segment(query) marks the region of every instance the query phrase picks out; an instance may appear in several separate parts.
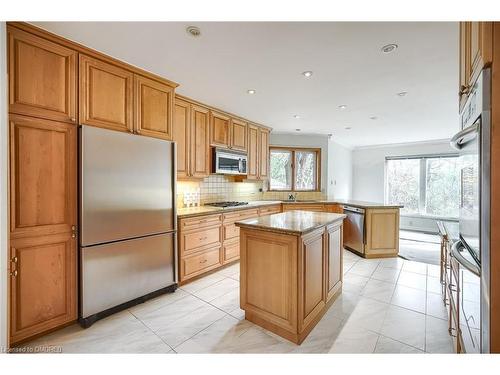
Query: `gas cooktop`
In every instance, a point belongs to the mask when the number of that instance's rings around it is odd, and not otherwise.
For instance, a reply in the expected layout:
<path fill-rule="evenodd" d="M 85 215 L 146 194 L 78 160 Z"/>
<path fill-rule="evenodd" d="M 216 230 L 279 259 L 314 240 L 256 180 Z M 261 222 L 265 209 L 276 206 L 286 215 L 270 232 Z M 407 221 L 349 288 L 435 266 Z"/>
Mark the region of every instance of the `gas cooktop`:
<path fill-rule="evenodd" d="M 224 208 L 229 207 L 239 206 L 246 205 L 249 203 L 247 202 L 229 201 L 225 202 L 221 202 L 207 203 L 205 205 L 211 206 Z"/>

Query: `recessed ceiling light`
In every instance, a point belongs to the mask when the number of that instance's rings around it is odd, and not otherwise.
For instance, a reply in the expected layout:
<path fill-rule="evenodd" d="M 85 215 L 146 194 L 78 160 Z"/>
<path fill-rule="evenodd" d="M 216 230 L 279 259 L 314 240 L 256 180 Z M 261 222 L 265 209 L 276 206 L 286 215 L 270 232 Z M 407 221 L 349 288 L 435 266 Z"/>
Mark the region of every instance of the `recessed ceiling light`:
<path fill-rule="evenodd" d="M 402 92 L 397 93 L 398 96 L 403 97 L 407 95 L 409 93 L 405 91 L 404 91 Z"/>
<path fill-rule="evenodd" d="M 296 119 L 300 119 L 300 117 L 301 116 L 297 115 L 292 116 Z"/>
<path fill-rule="evenodd" d="M 381 50 L 383 53 L 387 54 L 392 52 L 398 48 L 398 45 L 396 44 L 387 44 L 382 47 Z"/>
<path fill-rule="evenodd" d="M 306 71 L 302 72 L 302 74 L 303 75 L 308 78 L 309 76 L 310 78 L 313 74 L 313 72 L 311 71 Z"/>
<path fill-rule="evenodd" d="M 256 90 L 252 89 L 248 89 L 250 90 L 247 90 L 247 94 L 248 94 L 252 95 L 256 93 Z"/>
<path fill-rule="evenodd" d="M 296 132 L 300 132 L 302 130 L 298 128 L 294 130 L 298 131 Z"/>
<path fill-rule="evenodd" d="M 345 127 L 345 130 L 351 130 L 351 127 L 347 126 L 349 127 Z"/>
<path fill-rule="evenodd" d="M 186 28 L 186 32 L 192 36 L 195 37 L 199 37 L 201 35 L 201 31 L 198 27 L 194 26 L 189 26 Z"/>
<path fill-rule="evenodd" d="M 370 116 L 369 119 L 373 120 L 377 120 L 377 117 L 375 116 Z"/>
<path fill-rule="evenodd" d="M 347 107 L 347 105 L 343 104 L 344 105 L 339 105 L 338 108 L 342 110 L 346 109 Z"/>

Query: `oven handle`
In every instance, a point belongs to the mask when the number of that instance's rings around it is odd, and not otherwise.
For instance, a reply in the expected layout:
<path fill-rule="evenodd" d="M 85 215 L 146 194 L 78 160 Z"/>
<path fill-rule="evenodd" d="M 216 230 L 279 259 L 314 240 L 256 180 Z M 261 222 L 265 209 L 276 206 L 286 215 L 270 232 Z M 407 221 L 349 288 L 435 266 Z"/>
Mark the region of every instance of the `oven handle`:
<path fill-rule="evenodd" d="M 460 253 L 459 248 L 465 248 L 460 240 L 457 241 L 452 244 L 451 255 L 452 256 L 457 260 L 459 264 L 471 272 L 480 277 L 480 268 L 475 264 L 474 264 L 468 260 Z"/>
<path fill-rule="evenodd" d="M 479 123 L 476 123 L 462 130 L 453 136 L 450 141 L 451 146 L 458 150 L 459 150 L 466 144 L 470 142 L 476 138 L 479 132 Z"/>

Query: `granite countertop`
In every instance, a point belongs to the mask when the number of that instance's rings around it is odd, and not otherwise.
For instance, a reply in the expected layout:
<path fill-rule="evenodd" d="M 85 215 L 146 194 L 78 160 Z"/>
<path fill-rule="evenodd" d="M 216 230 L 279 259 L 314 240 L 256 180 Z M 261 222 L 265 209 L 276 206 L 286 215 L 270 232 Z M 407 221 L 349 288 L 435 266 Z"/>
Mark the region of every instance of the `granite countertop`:
<path fill-rule="evenodd" d="M 186 208 L 177 208 L 177 217 L 180 218 L 203 215 L 208 214 L 212 214 L 242 210 L 255 208 L 263 206 L 281 204 L 281 201 L 249 201 L 247 205 L 223 208 L 219 207 L 206 206 L 202 206 Z"/>
<path fill-rule="evenodd" d="M 347 216 L 343 214 L 303 211 L 297 210 L 274 214 L 257 218 L 240 221 L 236 222 L 235 224 L 240 227 L 254 229 L 259 229 L 267 231 L 297 235 L 301 235 L 335 222 L 344 220 L 343 219 Z"/>

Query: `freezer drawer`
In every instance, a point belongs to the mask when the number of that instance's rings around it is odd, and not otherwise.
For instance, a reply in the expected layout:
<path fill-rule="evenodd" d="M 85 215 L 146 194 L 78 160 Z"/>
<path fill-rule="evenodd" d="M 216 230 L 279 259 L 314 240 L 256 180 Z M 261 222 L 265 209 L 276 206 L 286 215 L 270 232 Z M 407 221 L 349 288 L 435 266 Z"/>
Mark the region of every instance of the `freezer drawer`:
<path fill-rule="evenodd" d="M 175 232 L 157 235 L 83 248 L 80 252 L 81 270 L 81 317 L 85 318 L 92 315 L 166 287 L 175 283 L 174 261 L 175 239 Z"/>

